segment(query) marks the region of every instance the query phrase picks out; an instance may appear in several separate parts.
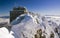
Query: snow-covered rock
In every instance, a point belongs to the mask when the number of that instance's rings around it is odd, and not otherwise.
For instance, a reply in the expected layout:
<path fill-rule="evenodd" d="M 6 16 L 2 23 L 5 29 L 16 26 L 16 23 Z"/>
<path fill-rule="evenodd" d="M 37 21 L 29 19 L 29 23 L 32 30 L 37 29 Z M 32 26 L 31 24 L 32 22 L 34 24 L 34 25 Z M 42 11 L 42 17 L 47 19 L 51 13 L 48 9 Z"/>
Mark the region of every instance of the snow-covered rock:
<path fill-rule="evenodd" d="M 50 24 L 46 18 L 47 17 L 35 15 L 34 16 L 32 14 L 24 14 L 17 17 L 14 21 L 11 22 L 11 25 L 12 25 L 12 29 L 11 29 L 15 33 L 13 34 L 15 36 L 15 38 L 36 38 L 37 36 L 38 35 L 38 37 L 43 37 L 43 36 L 47 38 L 51 38 L 54 37 L 54 38 L 59 38 L 58 34 L 54 30 L 55 28 L 54 27 L 58 26 L 57 24 L 55 25 L 55 23 L 52 23 L 52 20 Z M 39 31 L 40 32 L 40 30 L 42 31 L 42 33 L 41 36 L 39 36 L 39 34 L 37 34 L 37 31 Z M 23 17 L 23 20 L 21 20 L 21 17 Z M 54 36 L 51 36 L 51 34 Z M 39 29 L 41 29 L 39 30 Z M 54 25 L 55 25 L 55 26 Z M 36 36 L 36 37 L 35 36 Z"/>

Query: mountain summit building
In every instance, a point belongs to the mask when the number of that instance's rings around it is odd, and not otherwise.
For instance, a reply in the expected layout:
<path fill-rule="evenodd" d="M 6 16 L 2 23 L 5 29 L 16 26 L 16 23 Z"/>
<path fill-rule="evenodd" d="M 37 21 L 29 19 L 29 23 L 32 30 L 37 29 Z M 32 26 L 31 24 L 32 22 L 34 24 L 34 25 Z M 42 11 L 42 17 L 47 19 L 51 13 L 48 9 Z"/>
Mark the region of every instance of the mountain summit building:
<path fill-rule="evenodd" d="M 19 16 L 19 15 L 27 13 L 27 9 L 24 7 L 14 7 L 12 11 L 10 11 L 10 22 L 11 22 L 15 19 L 17 19 L 15 18 Z"/>

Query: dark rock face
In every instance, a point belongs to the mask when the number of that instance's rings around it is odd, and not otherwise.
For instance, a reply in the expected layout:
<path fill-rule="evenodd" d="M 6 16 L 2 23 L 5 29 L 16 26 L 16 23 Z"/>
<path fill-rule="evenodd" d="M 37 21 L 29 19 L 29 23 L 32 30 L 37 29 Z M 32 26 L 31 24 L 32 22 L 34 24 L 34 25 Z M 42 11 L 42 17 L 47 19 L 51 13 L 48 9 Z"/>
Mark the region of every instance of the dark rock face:
<path fill-rule="evenodd" d="M 2 22 L 4 23 L 0 23 L 0 28 L 3 27 L 7 26 L 7 22 Z"/>
<path fill-rule="evenodd" d="M 37 30 L 37 34 L 33 35 L 36 37 L 34 38 L 46 38 L 46 36 L 44 34 L 42 37 L 42 29 L 38 29 L 40 30 Z"/>
<path fill-rule="evenodd" d="M 50 38 L 54 38 L 54 33 L 51 33 L 50 36 Z"/>
<path fill-rule="evenodd" d="M 14 7 L 12 11 L 10 11 L 10 23 L 15 19 L 17 19 L 15 18 L 19 16 L 19 15 L 27 13 L 26 10 L 26 8 L 22 7 L 18 7 L 17 9 L 15 6 L 15 9 Z"/>

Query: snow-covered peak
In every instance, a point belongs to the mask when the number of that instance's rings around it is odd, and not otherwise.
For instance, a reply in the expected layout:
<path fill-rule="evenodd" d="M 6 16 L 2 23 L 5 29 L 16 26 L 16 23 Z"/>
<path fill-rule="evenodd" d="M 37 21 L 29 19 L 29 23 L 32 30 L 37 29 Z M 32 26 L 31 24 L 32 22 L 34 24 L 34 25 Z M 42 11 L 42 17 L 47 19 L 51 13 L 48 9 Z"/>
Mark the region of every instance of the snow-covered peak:
<path fill-rule="evenodd" d="M 52 28 L 58 25 L 56 25 L 54 26 L 55 23 L 52 24 L 52 20 L 50 25 L 50 23 L 49 23 L 46 17 L 42 16 L 35 15 L 31 14 L 24 14 L 19 16 L 12 22 L 11 21 L 12 28 L 13 33 L 14 32 L 13 36 L 14 34 L 15 38 L 36 38 L 37 36 L 40 37 L 53 38 L 59 38 L 58 34 L 55 32 L 55 28 Z M 41 36 L 38 35 L 41 34 Z"/>
<path fill-rule="evenodd" d="M 13 25 L 15 25 L 20 23 L 21 22 L 23 21 L 21 20 L 29 21 L 27 20 L 32 19 L 34 23 L 35 21 L 36 25 L 38 20 L 36 19 L 38 19 L 36 14 L 35 16 L 34 16 L 30 14 L 23 14 L 19 16 L 18 17 L 10 23 Z"/>

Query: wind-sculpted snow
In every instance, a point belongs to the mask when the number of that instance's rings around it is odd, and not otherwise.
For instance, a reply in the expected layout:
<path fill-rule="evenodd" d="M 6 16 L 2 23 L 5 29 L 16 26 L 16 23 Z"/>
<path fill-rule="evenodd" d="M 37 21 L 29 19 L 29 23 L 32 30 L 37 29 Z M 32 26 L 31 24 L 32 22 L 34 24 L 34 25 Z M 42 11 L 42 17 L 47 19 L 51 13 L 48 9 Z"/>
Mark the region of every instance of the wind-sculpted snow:
<path fill-rule="evenodd" d="M 59 34 L 57 32 L 55 28 L 57 28 L 57 26 L 59 26 L 57 23 L 51 20 L 47 20 L 47 18 L 43 16 L 34 15 L 34 16 L 31 14 L 23 14 L 25 15 L 21 15 L 18 17 L 12 22 L 11 21 L 12 29 L 10 29 L 14 32 L 13 36 L 14 34 L 15 38 L 59 38 Z M 22 19 L 21 20 L 21 18 L 22 18 Z"/>
<path fill-rule="evenodd" d="M 1 28 L 0 29 L 0 38 L 14 38 L 14 36 L 12 35 L 12 31 L 10 34 L 7 28 L 3 27 Z"/>

